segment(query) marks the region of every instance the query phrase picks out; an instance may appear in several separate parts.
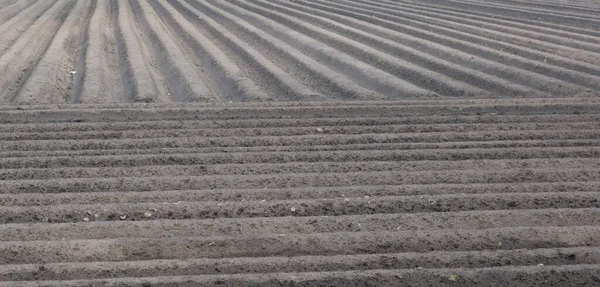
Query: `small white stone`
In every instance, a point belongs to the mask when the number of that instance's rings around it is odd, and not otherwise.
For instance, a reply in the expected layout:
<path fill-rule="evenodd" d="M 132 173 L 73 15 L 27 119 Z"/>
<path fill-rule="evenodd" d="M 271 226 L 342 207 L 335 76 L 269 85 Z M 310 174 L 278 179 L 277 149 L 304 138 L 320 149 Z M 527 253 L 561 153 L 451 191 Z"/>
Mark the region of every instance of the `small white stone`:
<path fill-rule="evenodd" d="M 89 222 L 91 220 L 87 217 L 86 217 L 82 220 L 85 222 Z"/>
<path fill-rule="evenodd" d="M 127 215 L 121 215 L 120 218 L 121 220 L 125 220 L 127 217 Z"/>
<path fill-rule="evenodd" d="M 291 210 L 292 212 L 296 212 L 296 208 L 294 207 L 292 207 Z"/>
<path fill-rule="evenodd" d="M 324 129 L 320 128 L 316 128 L 316 131 L 319 133 L 323 133 L 324 131 Z"/>
<path fill-rule="evenodd" d="M 144 217 L 149 218 L 153 215 L 149 212 L 145 212 L 144 215 Z"/>

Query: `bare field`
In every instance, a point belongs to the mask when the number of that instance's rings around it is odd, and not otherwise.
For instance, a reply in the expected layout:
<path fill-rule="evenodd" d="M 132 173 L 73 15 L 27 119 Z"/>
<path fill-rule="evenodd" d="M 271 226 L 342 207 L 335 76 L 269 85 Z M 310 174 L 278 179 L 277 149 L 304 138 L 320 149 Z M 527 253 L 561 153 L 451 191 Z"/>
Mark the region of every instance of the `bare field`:
<path fill-rule="evenodd" d="M 407 286 L 597 286 L 600 274 L 600 101 L 593 98 L 554 99 L 466 100 L 288 103 L 229 103 L 30 106 L 0 107 L 0 286 Z"/>
<path fill-rule="evenodd" d="M 596 1 L 530 0 L 485 1 L 481 0 L 170 0 L 162 1 L 78 0 L 0 0 L 0 286 L 384 286 L 600 286 L 600 3 Z"/>
<path fill-rule="evenodd" d="M 600 89 L 600 5 L 597 1 L 474 1 L 434 0 L 420 1 L 356 0 L 204 0 L 135 1 L 53 0 L 0 1 L 0 104 L 124 103 L 135 102 L 211 102 L 429 99 L 470 98 L 520 98 L 597 96 Z"/>

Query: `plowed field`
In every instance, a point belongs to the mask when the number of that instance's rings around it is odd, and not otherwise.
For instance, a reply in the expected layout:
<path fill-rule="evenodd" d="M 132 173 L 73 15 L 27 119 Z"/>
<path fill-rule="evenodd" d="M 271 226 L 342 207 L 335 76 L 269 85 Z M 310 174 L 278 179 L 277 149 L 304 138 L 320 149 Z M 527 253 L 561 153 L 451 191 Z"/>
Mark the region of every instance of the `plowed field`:
<path fill-rule="evenodd" d="M 203 0 L 137 1 L 5 0 L 0 2 L 0 104 L 28 104 L 223 101 L 376 100 L 388 99 L 580 97 L 599 94 L 600 85 L 600 3 L 593 1 L 460 1 L 448 0 L 406 1 L 369 0 Z"/>
<path fill-rule="evenodd" d="M 600 286 L 600 3 L 594 1 L 364 0 L 175 0 L 160 1 L 74 0 L 0 0 L 0 286 L 569 286 Z"/>
<path fill-rule="evenodd" d="M 0 286 L 402 286 L 408 282 L 413 286 L 582 286 L 596 286 L 600 270 L 600 128 L 600 101 L 589 99 L 469 100 L 322 103 L 153 105 L 133 104 L 124 106 L 4 107 L 0 112 L 0 224 Z"/>

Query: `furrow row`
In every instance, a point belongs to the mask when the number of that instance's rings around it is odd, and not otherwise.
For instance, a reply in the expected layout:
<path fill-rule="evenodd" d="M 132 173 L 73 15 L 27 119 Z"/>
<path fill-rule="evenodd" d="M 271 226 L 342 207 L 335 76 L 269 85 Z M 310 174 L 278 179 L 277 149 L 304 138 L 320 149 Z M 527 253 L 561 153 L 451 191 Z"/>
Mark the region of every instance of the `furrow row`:
<path fill-rule="evenodd" d="M 484 101 L 480 100 L 452 102 L 425 102 L 426 104 L 413 104 L 386 102 L 382 104 L 344 105 L 333 102 L 324 105 L 288 106 L 253 106 L 233 105 L 229 107 L 225 106 L 173 106 L 169 107 L 159 106 L 119 106 L 96 110 L 87 106 L 81 109 L 33 110 L 6 110 L 0 112 L 0 124 L 55 123 L 107 122 L 182 120 L 218 120 L 301 119 L 346 118 L 355 116 L 359 114 L 363 117 L 390 117 L 401 118 L 431 116 L 449 116 L 500 115 L 504 116 L 521 115 L 554 114 L 597 114 L 600 109 L 599 103 L 595 98 L 547 99 L 536 98 L 528 100 L 517 100 L 518 110 L 514 108 L 515 102 L 498 100 Z"/>
<path fill-rule="evenodd" d="M 461 170 L 473 169 L 488 170 L 497 170 L 521 168 L 536 169 L 559 169 L 564 166 L 580 169 L 587 168 L 600 168 L 600 159 L 594 158 L 571 158 L 551 159 L 545 158 L 543 159 L 511 160 L 484 160 L 438 161 L 404 161 L 400 162 L 396 161 L 328 162 L 308 162 L 254 164 L 250 163 L 242 164 L 185 165 L 167 165 L 124 167 L 100 167 L 50 168 L 4 169 L 0 170 L 0 180 L 50 179 L 69 178 L 105 178 L 128 177 L 150 177 L 155 175 L 164 176 L 236 175 L 286 174 L 299 173 L 353 172 L 412 171 Z"/>
<path fill-rule="evenodd" d="M 62 0 L 37 2 L 22 0 L 6 3 L 0 14 L 0 71 L 4 76 L 0 81 L 0 104 L 85 104 L 199 102 L 255 102 L 270 101 L 418 99 L 572 97 L 595 97 L 600 86 L 599 70 L 600 33 L 590 27 L 600 20 L 584 9 L 567 6 L 569 11 L 559 11 L 556 4 L 531 5 L 518 1 L 507 1 L 513 4 L 441 0 L 439 4 L 452 8 L 449 12 L 432 6 L 432 0 L 421 3 L 380 0 L 348 0 L 333 2 L 318 0 L 272 1 L 205 0 L 131 1 Z M 546 17 L 541 22 L 557 19 L 567 23 L 564 28 L 548 23 L 542 25 L 534 20 L 537 15 Z M 492 8 L 500 19 L 485 17 Z M 521 15 L 528 16 L 514 22 Z"/>
<path fill-rule="evenodd" d="M 155 218 L 135 221 L 125 220 L 95 220 L 95 214 L 102 214 L 103 210 L 89 209 L 90 213 L 76 214 L 73 222 L 65 223 L 13 223 L 0 225 L 3 236 L 2 241 L 48 241 L 123 238 L 156 238 L 206 236 L 212 237 L 221 236 L 259 236 L 265 234 L 302 234 L 348 232 L 406 231 L 429 230 L 476 230 L 489 228 L 568 227 L 573 225 L 588 226 L 596 225 L 600 216 L 598 208 L 540 209 L 482 210 L 471 211 L 383 214 L 369 214 L 326 216 L 245 217 L 206 219 L 191 218 L 187 219 L 156 219 L 154 210 L 147 211 Z M 93 221 L 85 222 L 84 217 L 89 217 Z M 121 233 L 116 235 L 115 231 L 120 229 Z M 508 246 L 511 242 L 504 242 Z"/>
<path fill-rule="evenodd" d="M 593 130 L 576 131 L 566 130 L 533 130 L 535 131 L 462 132 L 404 133 L 400 134 L 386 133 L 369 133 L 356 135 L 352 134 L 331 135 L 313 134 L 297 136 L 255 136 L 246 138 L 226 137 L 209 138 L 205 137 L 130 139 L 114 139 L 48 140 L 16 141 L 0 142 L 0 146 L 3 151 L 57 151 L 133 149 L 180 148 L 200 148 L 219 147 L 223 148 L 279 146 L 283 147 L 296 146 L 331 145 L 372 144 L 405 144 L 409 143 L 418 144 L 450 142 L 477 142 L 500 141 L 577 140 L 594 140 L 600 138 L 600 132 Z M 10 168 L 3 165 L 7 161 L 0 160 L 3 167 Z"/>
<path fill-rule="evenodd" d="M 460 0 L 452 2 L 465 3 L 490 7 L 499 8 L 503 8 L 507 10 L 517 10 L 535 13 L 546 14 L 560 15 L 564 16 L 585 19 L 600 19 L 597 14 L 585 15 L 586 13 L 577 12 L 573 11 L 569 11 L 566 9 L 561 9 L 557 11 L 556 9 L 547 9 L 538 5 L 514 5 L 514 3 L 508 2 L 495 2 L 481 1 Z M 592 12 L 593 10 L 589 9 L 585 12 Z"/>
<path fill-rule="evenodd" d="M 434 149 L 478 149 L 485 148 L 489 149 L 498 148 L 523 148 L 546 147 L 595 147 L 600 146 L 600 140 L 583 140 L 519 140 L 459 142 L 419 143 L 384 143 L 368 144 L 318 145 L 320 144 L 310 145 L 272 146 L 272 145 L 248 147 L 241 146 L 235 147 L 221 147 L 175 148 L 161 147 L 118 149 L 78 150 L 60 150 L 20 151 L 0 152 L 0 157 L 7 159 L 14 158 L 35 157 L 39 158 L 48 157 L 84 156 L 137 155 L 182 154 L 214 153 L 269 152 L 332 151 L 365 150 L 411 150 Z"/>
<path fill-rule="evenodd" d="M 509 81 L 515 84 L 526 86 L 545 93 L 564 95 L 581 93 L 585 91 L 593 92 L 589 89 L 581 89 L 582 85 L 593 89 L 594 82 L 590 77 L 588 84 L 581 82 L 591 75 L 586 73 L 580 73 L 552 66 L 542 62 L 538 59 L 532 60 L 486 47 L 489 36 L 485 38 L 474 39 L 475 36 L 449 28 L 418 22 L 401 15 L 389 15 L 389 8 L 381 12 L 374 11 L 375 8 L 366 9 L 343 4 L 320 1 L 298 1 L 297 3 L 312 7 L 319 12 L 325 11 L 341 15 L 342 18 L 353 19 L 371 23 L 376 25 L 375 33 L 385 32 L 384 27 L 410 37 L 411 42 L 396 35 L 392 40 L 409 42 L 412 47 L 423 51 L 435 57 L 447 59 L 461 66 L 470 67 L 482 73 L 486 73 Z M 592 59 L 597 56 L 593 55 L 586 59 Z M 327 18 L 335 18 L 335 15 Z M 598 62 L 592 61 L 593 65 Z"/>
<path fill-rule="evenodd" d="M 65 193 L 131 191 L 187 190 L 268 188 L 292 188 L 333 187 L 357 185 L 400 185 L 423 184 L 442 184 L 522 183 L 559 182 L 596 181 L 600 175 L 600 169 L 566 169 L 557 170 L 520 168 L 518 169 L 496 170 L 460 170 L 401 172 L 397 171 L 375 172 L 314 173 L 254 175 L 228 175 L 151 177 L 93 178 L 82 178 L 39 180 L 0 181 L 0 188 L 3 194 L 44 193 Z"/>
<path fill-rule="evenodd" d="M 0 57 L 0 72 L 3 76 L 0 79 L 0 102 L 13 102 L 23 87 L 27 79 L 31 74 L 33 70 L 39 63 L 41 57 L 45 54 L 58 30 L 60 29 L 67 16 L 76 4 L 75 1 L 60 0 L 55 2 L 45 1 L 39 3 L 49 3 L 51 7 L 37 18 L 32 18 L 35 20 L 14 42 Z M 46 9 L 48 4 L 40 4 L 41 8 Z M 40 6 L 34 6 L 34 12 Z M 14 32 L 12 26 L 10 31 Z"/>
<path fill-rule="evenodd" d="M 467 251 L 437 251 L 425 253 L 395 253 L 327 256 L 271 257 L 225 259 L 150 260 L 146 261 L 74 263 L 54 263 L 42 265 L 0 265 L 0 281 L 24 281 L 33 279 L 42 280 L 51 280 L 57 277 L 63 280 L 77 280 L 103 278 L 109 274 L 112 278 L 206 275 L 241 274 L 292 272 L 297 276 L 299 270 L 303 272 L 326 272 L 360 270 L 380 270 L 427 268 L 469 268 L 476 264 L 479 268 L 495 268 L 511 264 L 523 266 L 551 265 L 545 268 L 554 268 L 558 265 L 565 265 L 569 268 L 574 268 L 576 264 L 599 264 L 600 256 L 597 248 L 583 247 L 523 250 Z M 145 280 L 157 280 L 148 278 Z"/>
<path fill-rule="evenodd" d="M 178 219 L 200 219 L 266 217 L 303 216 L 336 216 L 343 215 L 421 213 L 498 210 L 524 210 L 554 208 L 600 208 L 600 195 L 596 192 L 543 192 L 541 193 L 475 194 L 421 195 L 413 196 L 344 197 L 340 198 L 256 201 L 216 202 L 207 201 L 197 202 L 177 202 L 173 204 L 159 202 L 116 204 L 55 205 L 51 206 L 7 206 L 0 209 L 0 223 L 5 224 L 11 223 L 48 222 L 53 223 L 95 221 Z"/>
<path fill-rule="evenodd" d="M 433 13 L 441 17 L 447 17 L 461 23 L 473 23 L 488 24 L 488 27 L 494 27 L 517 33 L 524 33 L 528 32 L 527 35 L 536 35 L 540 37 L 552 35 L 595 44 L 600 43 L 599 35 L 594 36 L 583 33 L 579 33 L 565 29 L 558 25 L 547 25 L 549 26 L 536 25 L 523 19 L 513 19 L 505 17 L 488 17 L 481 13 L 476 13 L 460 12 L 453 9 L 443 9 L 438 6 L 423 4 L 418 4 L 407 1 L 398 1 L 378 0 L 374 2 L 382 3 L 388 5 L 392 5 L 399 8 L 403 8 L 407 7 L 413 9 L 410 11 L 420 11 L 424 16 L 428 13 Z M 513 27 L 514 29 L 508 28 Z"/>
<path fill-rule="evenodd" d="M 482 11 L 456 6 L 440 5 L 440 3 L 430 1 L 426 2 L 422 1 L 417 2 L 409 0 L 402 0 L 402 3 L 404 3 L 430 8 L 441 8 L 447 11 L 450 11 L 467 15 L 473 15 L 486 18 L 491 18 L 504 20 L 510 23 L 528 24 L 534 27 L 543 28 L 548 28 L 554 30 L 574 33 L 580 36 L 590 36 L 595 38 L 600 37 L 600 31 L 593 29 L 589 29 L 565 25 L 560 22 L 552 22 L 542 21 L 541 17 L 531 17 L 527 18 L 522 15 L 504 15 L 496 13 L 494 10 Z"/>
<path fill-rule="evenodd" d="M 80 45 L 84 40 L 85 30 L 88 25 L 89 19 L 95 7 L 95 1 L 77 1 L 76 5 L 70 13 L 59 30 L 56 33 L 50 45 L 44 55 L 33 69 L 20 92 L 15 97 L 15 102 L 20 103 L 26 103 L 33 99 L 37 102 L 42 103 L 70 102 L 72 98 L 71 91 L 76 84 L 77 72 L 82 73 L 81 69 L 78 69 L 78 61 L 83 53 Z"/>
<path fill-rule="evenodd" d="M 502 131 L 527 131 L 550 130 L 557 131 L 566 130 L 586 132 L 600 128 L 600 122 L 592 122 L 546 123 L 492 124 L 462 125 L 441 124 L 435 125 L 404 125 L 336 126 L 325 125 L 317 127 L 275 128 L 264 128 L 200 129 L 193 129 L 189 128 L 181 129 L 174 128 L 164 129 L 136 130 L 105 132 L 56 132 L 44 134 L 34 133 L 22 133 L 14 132 L 6 133 L 0 132 L 0 142 L 46 140 L 112 139 L 136 139 L 201 137 L 212 138 L 227 137 L 282 136 L 297 136 L 321 134 L 336 135 L 352 135 L 385 133 L 390 134 L 417 133 L 433 133 L 452 132 L 456 133 Z"/>
<path fill-rule="evenodd" d="M 387 269 L 344 271 L 320 272 L 268 273 L 185 276 L 130 277 L 62 281 L 43 281 L 35 282 L 31 281 L 0 283 L 0 286 L 21 287 L 40 286 L 51 287 L 58 286 L 62 287 L 69 286 L 103 286 L 107 284 L 126 287 L 135 286 L 155 286 L 159 287 L 174 286 L 221 286 L 225 284 L 236 286 L 263 286 L 267 287 L 294 286 L 347 286 L 376 284 L 376 286 L 389 287 L 401 286 L 408 280 L 415 283 L 411 285 L 416 287 L 437 286 L 455 286 L 457 281 L 464 286 L 501 285 L 507 282 L 514 282 L 523 286 L 547 286 L 548 282 L 562 282 L 567 281 L 576 286 L 594 285 L 600 280 L 597 275 L 600 270 L 600 264 L 581 264 L 570 266 L 519 266 L 474 268 L 402 269 Z"/>
<path fill-rule="evenodd" d="M 273 119 L 219 120 L 166 120 L 144 121 L 118 122 L 71 123 L 21 124 L 8 124 L 0 125 L 0 133 L 8 134 L 29 133 L 35 133 L 41 136 L 48 136 L 44 133 L 54 133 L 77 132 L 81 133 L 102 132 L 136 131 L 141 132 L 150 132 L 154 130 L 213 129 L 254 129 L 286 128 L 290 129 L 316 127 L 374 126 L 381 127 L 393 125 L 409 125 L 418 128 L 433 127 L 461 127 L 465 129 L 473 129 L 479 125 L 485 126 L 495 124 L 499 126 L 520 126 L 524 124 L 545 124 L 564 123 L 579 124 L 585 122 L 595 123 L 600 122 L 600 115 L 589 114 L 579 115 L 558 114 L 552 115 L 483 115 L 473 116 L 466 115 L 458 117 L 438 116 L 404 117 L 391 118 L 371 117 L 360 117 L 309 119 L 293 119 L 287 118 Z"/>
<path fill-rule="evenodd" d="M 67 262 L 120 261 L 196 258 L 268 257 L 270 256 L 353 255 L 372 253 L 428 252 L 435 251 L 476 251 L 518 249 L 588 247 L 596 247 L 600 245 L 600 226 L 572 226 L 570 227 L 524 227 L 510 228 L 435 230 L 360 232 L 349 232 L 298 234 L 266 234 L 242 237 L 219 236 L 213 237 L 178 237 L 74 240 L 0 242 L 0 264 L 21 264 L 31 262 L 39 264 Z M 498 246 L 498 242 L 503 242 L 502 246 Z M 21 256 L 14 256 L 15 252 Z"/>
<path fill-rule="evenodd" d="M 9 1 L 3 1 L 1 5 L 7 5 L 0 9 L 0 25 L 4 26 L 5 23 L 10 20 L 17 16 L 22 12 L 28 7 L 34 4 L 35 0 L 27 0 L 19 1 L 15 0 L 13 3 L 9 3 Z"/>
<path fill-rule="evenodd" d="M 562 25 L 586 29 L 595 30 L 600 20 L 596 17 L 578 14 L 561 13 L 558 11 L 549 11 L 530 9 L 524 9 L 521 7 L 514 7 L 506 5 L 491 4 L 486 2 L 476 1 L 464 1 L 442 0 L 443 1 L 426 0 L 425 3 L 437 4 L 439 6 L 448 6 L 454 8 L 458 8 L 462 10 L 482 12 L 492 12 L 498 15 L 519 18 L 517 17 L 544 22 L 559 23 Z"/>
<path fill-rule="evenodd" d="M 592 74 L 597 74 L 595 65 L 569 60 L 574 57 L 573 53 L 577 53 L 582 60 L 593 63 L 599 60 L 591 53 L 585 53 L 584 51 L 596 52 L 600 50 L 599 39 L 592 39 L 595 43 L 588 43 L 571 38 L 571 35 L 553 36 L 537 33 L 524 29 L 506 27 L 505 25 L 489 24 L 486 18 L 479 21 L 464 19 L 459 16 L 447 16 L 448 12 L 438 9 L 431 11 L 410 5 L 398 7 L 391 2 L 347 1 L 354 7 L 367 7 L 389 15 L 396 15 L 408 18 L 420 22 L 463 31 L 467 33 L 497 40 L 485 42 L 483 38 L 469 38 L 479 40 L 479 43 L 488 43 L 494 45 L 500 50 L 505 50 L 521 56 L 528 55 L 528 58 L 538 59 L 545 56 L 558 63 L 562 66 L 569 69 L 575 69 Z M 533 49 L 549 51 L 549 53 L 538 53 L 528 48 L 534 42 Z M 510 42 L 515 45 L 502 45 L 506 42 Z M 556 57 L 556 55 L 564 55 L 564 57 Z"/>
<path fill-rule="evenodd" d="M 209 68 L 213 65 L 218 66 L 214 78 L 231 99 L 238 101 L 242 100 L 246 101 L 257 100 L 264 101 L 276 99 L 298 100 L 313 99 L 326 99 L 321 95 L 319 95 L 308 86 L 302 83 L 273 63 L 257 50 L 252 48 L 235 34 L 226 29 L 217 22 L 207 17 L 203 17 L 190 11 L 180 19 L 172 7 L 151 2 L 159 10 L 164 12 L 167 17 L 167 21 L 172 24 L 179 33 L 180 37 L 185 38 L 188 34 L 194 40 L 186 41 L 200 60 L 208 56 L 212 61 L 204 61 L 204 67 Z M 247 93 L 244 98 L 235 97 L 236 93 Z M 260 83 L 265 90 L 261 91 L 253 82 Z M 201 21 L 203 25 L 198 25 L 197 21 Z"/>

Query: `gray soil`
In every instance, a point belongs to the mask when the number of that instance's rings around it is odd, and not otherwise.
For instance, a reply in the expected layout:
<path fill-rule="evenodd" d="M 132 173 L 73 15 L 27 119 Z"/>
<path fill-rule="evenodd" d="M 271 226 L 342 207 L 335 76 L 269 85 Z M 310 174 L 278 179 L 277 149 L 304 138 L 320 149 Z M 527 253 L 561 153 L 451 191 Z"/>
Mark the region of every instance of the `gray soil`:
<path fill-rule="evenodd" d="M 485 100 L 239 104 L 60 106 L 4 106 L 0 111 L 0 206 L 0 286 L 404 286 L 596 286 L 600 272 L 600 193 L 600 114 L 600 103 L 596 99 L 572 99 Z"/>
<path fill-rule="evenodd" d="M 597 97 L 600 87 L 600 4 L 594 1 L 564 2 L 496 0 L 492 2 L 475 0 L 430 0 L 426 1 L 350 0 L 329 1 L 315 0 L 201 0 L 137 1 L 57 0 L 37 1 L 0 1 L 0 105 L 147 103 L 193 102 L 243 102 L 426 99 L 533 98 Z"/>
<path fill-rule="evenodd" d="M 0 0 L 0 286 L 540 286 L 600 286 L 600 34 L 600 3 L 590 0 L 335 0 L 42 0 Z"/>

